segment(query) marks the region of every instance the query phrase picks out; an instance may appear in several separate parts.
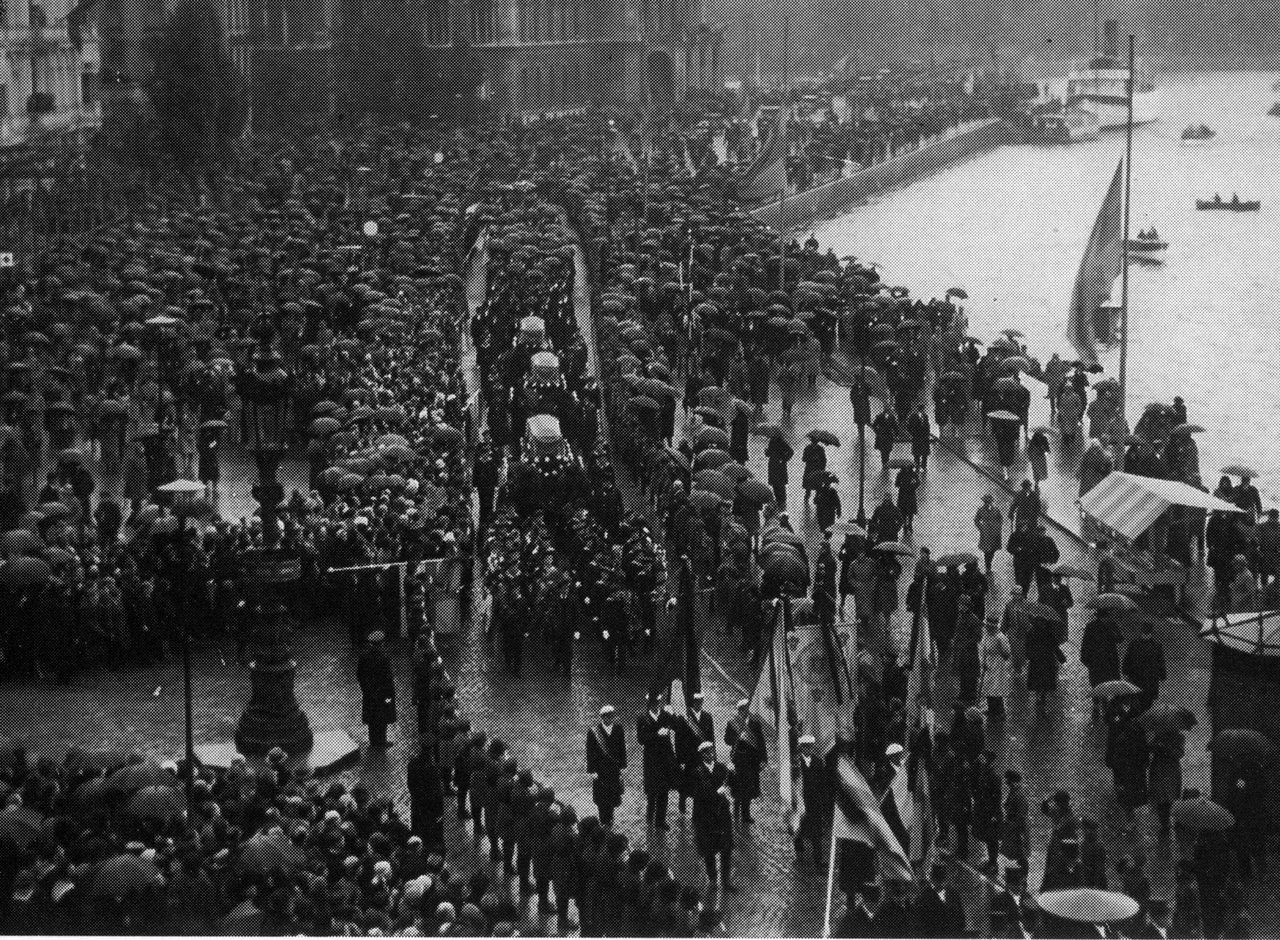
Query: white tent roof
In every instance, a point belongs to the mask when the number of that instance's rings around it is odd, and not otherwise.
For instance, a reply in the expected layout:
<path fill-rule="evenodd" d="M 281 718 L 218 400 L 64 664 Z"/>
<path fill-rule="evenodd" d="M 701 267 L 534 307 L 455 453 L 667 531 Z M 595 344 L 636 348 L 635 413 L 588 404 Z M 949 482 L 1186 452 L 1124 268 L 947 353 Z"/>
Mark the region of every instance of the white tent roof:
<path fill-rule="evenodd" d="M 1131 540 L 1145 532 L 1156 519 L 1171 506 L 1183 506 L 1221 512 L 1241 512 L 1235 506 L 1182 482 L 1159 479 L 1114 471 L 1081 498 L 1081 507 L 1084 512 L 1110 529 Z"/>

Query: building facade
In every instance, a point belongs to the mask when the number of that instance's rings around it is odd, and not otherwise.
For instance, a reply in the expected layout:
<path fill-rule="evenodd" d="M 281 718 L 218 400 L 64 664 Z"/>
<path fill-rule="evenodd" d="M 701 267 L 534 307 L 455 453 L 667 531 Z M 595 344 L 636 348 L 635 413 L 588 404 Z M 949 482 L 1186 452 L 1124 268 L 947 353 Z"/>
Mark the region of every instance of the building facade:
<path fill-rule="evenodd" d="M 99 42 L 91 16 L 71 0 L 47 0 L 43 3 L 24 0 L 0 0 L 0 148 L 21 145 L 50 137 L 83 137 L 101 125 Z"/>

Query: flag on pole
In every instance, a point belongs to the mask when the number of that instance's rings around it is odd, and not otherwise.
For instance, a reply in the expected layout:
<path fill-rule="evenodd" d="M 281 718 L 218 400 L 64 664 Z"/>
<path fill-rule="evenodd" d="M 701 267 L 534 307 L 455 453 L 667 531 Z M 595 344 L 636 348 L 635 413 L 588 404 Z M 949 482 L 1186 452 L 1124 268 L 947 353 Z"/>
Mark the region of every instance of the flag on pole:
<path fill-rule="evenodd" d="M 917 605 L 908 652 L 910 665 L 908 677 L 908 732 L 906 769 L 895 777 L 895 799 L 908 833 L 908 850 L 913 861 L 928 861 L 934 842 L 933 815 L 927 762 L 931 754 L 933 729 L 933 711 L 929 704 L 932 700 L 934 670 L 937 662 L 936 649 L 932 640 L 927 603 L 927 591 L 922 591 L 921 602 Z"/>
<path fill-rule="evenodd" d="M 833 821 L 833 838 L 859 842 L 874 848 L 880 857 L 882 870 L 887 878 L 908 881 L 913 880 L 914 874 L 900 843 L 885 818 L 867 783 L 848 754 L 842 751 L 838 756 Z"/>
<path fill-rule="evenodd" d="M 681 560 L 677 596 L 668 599 L 661 613 L 664 627 L 661 631 L 659 653 L 650 681 L 650 694 L 668 693 L 674 681 L 680 681 L 686 695 L 701 691 L 700 676 L 700 645 L 695 622 L 693 580 L 691 565 L 688 558 Z"/>
<path fill-rule="evenodd" d="M 798 809 L 792 774 L 792 731 L 790 717 L 793 701 L 786 663 L 787 654 L 785 625 L 781 617 L 782 605 L 775 600 L 773 610 L 769 655 L 766 663 L 762 666 L 752 698 L 751 710 L 776 736 L 779 776 L 779 795 L 786 810 L 793 834 L 798 826 Z"/>
<path fill-rule="evenodd" d="M 846 649 L 835 637 L 832 627 L 814 622 L 808 604 L 800 608 L 800 615 L 790 641 L 793 667 L 792 680 L 798 717 L 803 725 L 803 733 L 814 735 L 819 755 L 826 756 L 840 742 L 852 742 L 854 737 L 853 697 L 847 693 L 852 673 L 846 660 Z"/>

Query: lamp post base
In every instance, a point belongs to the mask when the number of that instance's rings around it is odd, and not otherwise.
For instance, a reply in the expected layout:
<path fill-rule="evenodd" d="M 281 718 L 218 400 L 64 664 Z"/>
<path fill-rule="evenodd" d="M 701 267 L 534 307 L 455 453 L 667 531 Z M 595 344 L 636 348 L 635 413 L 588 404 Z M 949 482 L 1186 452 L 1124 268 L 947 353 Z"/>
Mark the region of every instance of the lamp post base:
<path fill-rule="evenodd" d="M 236 742 L 241 752 L 247 754 L 264 752 L 278 746 L 291 755 L 309 749 L 313 743 L 313 735 L 309 720 L 298 704 L 294 691 L 294 677 L 297 664 L 291 659 L 273 661 L 254 660 L 251 664 L 252 697 L 237 727 Z"/>

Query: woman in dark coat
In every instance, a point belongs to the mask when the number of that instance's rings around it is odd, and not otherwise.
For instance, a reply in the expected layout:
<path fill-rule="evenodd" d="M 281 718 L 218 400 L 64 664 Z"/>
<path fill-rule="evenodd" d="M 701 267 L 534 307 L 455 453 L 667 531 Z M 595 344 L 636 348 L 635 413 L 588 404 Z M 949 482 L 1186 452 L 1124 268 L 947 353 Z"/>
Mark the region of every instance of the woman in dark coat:
<path fill-rule="evenodd" d="M 1047 715 L 1047 696 L 1057 688 L 1060 667 L 1065 658 L 1060 649 L 1061 639 L 1060 626 L 1043 618 L 1033 618 L 1025 639 L 1025 647 L 1028 664 L 1027 689 L 1037 696 L 1037 710 L 1040 715 Z"/>
<path fill-rule="evenodd" d="M 1131 701 L 1112 701 L 1106 712 L 1109 726 L 1106 753 L 1106 765 L 1112 769 L 1116 799 L 1131 826 L 1136 809 L 1148 803 L 1147 772 L 1150 756 L 1144 729 L 1133 721 Z"/>
<path fill-rule="evenodd" d="M 957 676 L 959 684 L 958 699 L 966 704 L 977 701 L 981 667 L 978 645 L 982 635 L 982 625 L 972 610 L 970 598 L 962 596 L 958 605 L 955 636 L 952 642 L 953 660 L 953 669 Z"/>
<path fill-rule="evenodd" d="M 904 467 L 897 473 L 896 484 L 898 492 L 897 507 L 902 517 L 904 534 L 911 535 L 913 531 L 913 519 L 918 510 L 917 492 L 919 484 L 918 474 L 914 467 Z"/>
<path fill-rule="evenodd" d="M 1097 687 L 1100 683 L 1120 678 L 1120 664 L 1119 645 L 1123 638 L 1118 625 L 1106 613 L 1101 613 L 1085 625 L 1081 640 L 1080 660 L 1087 668 L 1090 687 Z M 1093 708 L 1093 721 L 1098 722 L 1102 716 L 1102 702 L 1095 698 Z"/>

